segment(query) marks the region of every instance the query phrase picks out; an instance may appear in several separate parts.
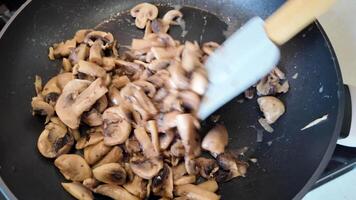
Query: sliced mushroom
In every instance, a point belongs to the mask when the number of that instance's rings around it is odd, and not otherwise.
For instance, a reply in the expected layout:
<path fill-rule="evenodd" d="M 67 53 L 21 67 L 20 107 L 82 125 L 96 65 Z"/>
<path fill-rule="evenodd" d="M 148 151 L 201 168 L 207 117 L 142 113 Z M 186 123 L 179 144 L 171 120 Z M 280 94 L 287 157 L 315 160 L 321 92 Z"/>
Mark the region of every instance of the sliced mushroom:
<path fill-rule="evenodd" d="M 260 109 L 263 113 L 267 121 L 267 123 L 272 124 L 277 121 L 280 116 L 284 114 L 285 110 L 284 103 L 283 105 L 282 101 L 275 97 L 271 96 L 264 96 L 266 97 L 261 97 L 257 99 Z"/>
<path fill-rule="evenodd" d="M 100 184 L 100 182 L 94 178 L 88 178 L 86 179 L 82 182 L 83 186 L 87 188 L 92 191 Z"/>
<path fill-rule="evenodd" d="M 130 79 L 126 76 L 114 76 L 112 80 L 112 85 L 116 87 L 118 89 L 120 89 L 126 85 L 130 82 Z"/>
<path fill-rule="evenodd" d="M 78 129 L 74 129 L 68 128 L 68 132 L 71 134 L 75 141 L 77 141 L 81 138 L 80 133 Z"/>
<path fill-rule="evenodd" d="M 155 86 L 151 83 L 146 81 L 140 80 L 136 81 L 134 81 L 133 84 L 142 88 L 147 96 L 151 98 L 156 94 L 156 90 Z"/>
<path fill-rule="evenodd" d="M 130 13 L 132 17 L 136 18 L 135 23 L 136 27 L 140 28 L 141 29 L 145 28 L 146 24 L 148 20 L 154 20 L 158 15 L 158 9 L 155 5 L 148 3 L 142 3 L 135 6 L 135 7 L 131 9 Z"/>
<path fill-rule="evenodd" d="M 226 147 L 228 143 L 228 133 L 225 127 L 221 125 L 217 125 L 207 133 L 207 134 L 204 138 L 201 145 L 203 149 L 208 151 L 215 157 L 220 154 L 225 152 L 225 147 Z"/>
<path fill-rule="evenodd" d="M 207 179 L 210 179 L 214 177 L 216 172 L 219 170 L 219 167 L 216 161 L 215 160 L 202 157 L 200 157 L 195 160 L 196 164 L 199 169 L 199 172 L 201 176 Z"/>
<path fill-rule="evenodd" d="M 103 115 L 102 115 L 104 122 L 104 143 L 111 146 L 124 143 L 128 138 L 131 132 L 131 125 L 128 121 L 128 116 L 127 118 L 128 113 L 127 109 L 122 106 L 114 106 L 116 107 L 111 107 L 104 111 Z"/>
<path fill-rule="evenodd" d="M 88 109 L 100 98 L 109 90 L 103 85 L 103 80 L 99 78 L 91 83 L 88 81 L 75 79 L 66 84 L 61 95 L 59 97 L 56 104 L 55 109 L 57 114 L 62 121 L 70 128 L 75 129 L 79 127 L 80 119 L 81 114 Z"/>
<path fill-rule="evenodd" d="M 136 138 L 136 137 L 133 136 L 129 138 L 125 141 L 125 151 L 131 155 L 137 153 L 141 151 L 141 147 L 139 142 Z"/>
<path fill-rule="evenodd" d="M 95 168 L 94 170 L 93 168 L 93 176 L 98 180 L 105 183 L 118 185 L 122 185 L 126 183 L 126 172 L 124 168 L 118 163 L 108 163 Z"/>
<path fill-rule="evenodd" d="M 219 155 L 216 157 L 220 169 L 217 173 L 217 175 L 216 180 L 219 182 L 223 182 L 231 180 L 233 178 L 240 176 L 244 176 L 246 172 L 247 168 L 247 164 L 243 162 L 238 161 L 231 153 L 223 153 Z"/>
<path fill-rule="evenodd" d="M 204 53 L 210 56 L 216 49 L 220 47 L 220 45 L 218 43 L 214 42 L 207 42 L 203 44 L 202 49 Z"/>
<path fill-rule="evenodd" d="M 70 72 L 72 69 L 72 65 L 69 59 L 65 58 L 63 58 L 62 62 L 63 70 L 66 72 Z"/>
<path fill-rule="evenodd" d="M 106 109 L 108 106 L 108 101 L 106 96 L 105 95 L 103 96 L 97 100 L 97 101 L 93 106 L 93 108 L 97 110 L 99 113 L 103 113 Z"/>
<path fill-rule="evenodd" d="M 208 80 L 201 72 L 197 71 L 196 71 L 194 72 L 193 72 L 190 85 L 190 89 L 196 93 L 200 95 L 203 95 L 205 92 L 207 88 L 208 84 Z"/>
<path fill-rule="evenodd" d="M 59 156 L 54 162 L 55 165 L 60 171 L 66 179 L 74 181 L 82 181 L 92 176 L 92 172 L 89 166 L 86 162 L 81 156 L 74 154 L 66 154 Z"/>
<path fill-rule="evenodd" d="M 107 71 L 110 71 L 114 69 L 116 65 L 115 63 L 115 59 L 117 58 L 111 57 L 103 57 L 102 60 L 102 64 L 103 68 Z"/>
<path fill-rule="evenodd" d="M 214 193 L 207 190 L 205 190 L 195 185 L 191 184 L 188 184 L 184 185 L 176 186 L 175 191 L 175 195 L 180 196 L 185 196 L 192 200 L 219 200 L 220 198 L 220 196 L 219 196 Z"/>
<path fill-rule="evenodd" d="M 103 141 L 102 141 L 98 143 L 87 147 L 84 150 L 84 157 L 88 164 L 90 165 L 94 164 L 105 156 L 111 149 L 111 147 L 110 146 L 106 146 Z"/>
<path fill-rule="evenodd" d="M 123 158 L 123 153 L 122 149 L 118 146 L 116 146 L 112 148 L 110 152 L 105 155 L 102 159 L 93 166 L 93 168 L 95 168 L 108 163 L 114 163 L 121 162 Z"/>
<path fill-rule="evenodd" d="M 150 179 L 159 173 L 163 166 L 163 161 L 156 158 L 152 158 L 148 159 L 143 157 L 135 157 L 130 160 L 130 166 L 133 172 L 137 175 L 144 179 Z"/>
<path fill-rule="evenodd" d="M 71 51 L 71 54 L 70 54 L 68 59 L 70 60 L 72 64 L 77 64 L 79 60 L 84 60 L 88 58 L 90 49 L 89 48 L 86 44 L 80 44 L 79 46 Z"/>
<path fill-rule="evenodd" d="M 74 197 L 79 200 L 93 200 L 94 198 L 92 192 L 81 184 L 79 183 L 74 182 L 70 183 L 61 183 L 61 184 L 65 190 L 69 193 Z"/>
<path fill-rule="evenodd" d="M 87 34 L 93 31 L 94 30 L 88 29 L 80 29 L 82 30 L 78 30 L 75 34 L 74 39 L 75 39 L 77 43 L 81 43 L 85 41 L 84 40 Z"/>
<path fill-rule="evenodd" d="M 196 182 L 196 176 L 194 175 L 186 175 L 188 176 L 183 176 L 179 178 L 174 180 L 174 185 L 177 185 L 175 186 L 179 185 L 192 184 Z"/>
<path fill-rule="evenodd" d="M 139 127 L 134 130 L 134 132 L 135 136 L 140 144 L 144 154 L 145 154 L 146 157 L 151 158 L 158 157 L 159 155 L 159 151 L 155 151 L 155 149 L 150 138 L 147 133 L 143 127 Z"/>
<path fill-rule="evenodd" d="M 172 130 L 168 130 L 163 133 L 160 133 L 159 138 L 160 142 L 159 142 L 160 144 L 160 148 L 163 150 L 167 149 L 172 142 L 175 136 L 175 134 Z"/>
<path fill-rule="evenodd" d="M 99 126 L 103 124 L 103 120 L 101 114 L 95 109 L 91 109 L 90 111 L 86 112 L 83 113 L 82 118 L 83 122 L 90 126 Z"/>
<path fill-rule="evenodd" d="M 50 122 L 45 128 L 43 132 L 41 134 L 38 139 L 37 146 L 40 153 L 45 157 L 50 158 L 54 158 L 69 152 L 74 142 L 74 141 L 73 137 L 69 134 L 67 134 L 67 129 L 58 124 L 51 122 Z"/>
<path fill-rule="evenodd" d="M 180 163 L 180 164 L 172 168 L 173 174 L 173 179 L 176 180 L 185 175 L 186 173 L 187 175 L 186 167 L 185 169 L 185 165 L 184 163 Z"/>
<path fill-rule="evenodd" d="M 120 200 L 138 200 L 140 199 L 130 193 L 122 187 L 117 185 L 109 184 L 102 184 L 104 185 L 99 185 L 94 191 L 99 194 L 110 197 L 110 198 Z"/>
<path fill-rule="evenodd" d="M 124 188 L 132 194 L 140 198 L 140 199 L 144 199 L 146 197 L 147 191 L 147 181 L 142 179 L 142 178 L 138 176 L 134 176 L 133 180 L 130 182 L 123 185 Z"/>
<path fill-rule="evenodd" d="M 179 94 L 180 98 L 182 99 L 183 107 L 190 111 L 196 112 L 199 108 L 200 104 L 201 101 L 199 96 L 195 93 L 191 91 L 187 90 L 179 92 Z"/>
<path fill-rule="evenodd" d="M 166 164 L 165 164 L 158 174 L 152 179 L 152 193 L 158 196 L 170 198 L 170 199 L 173 198 L 173 176 L 172 169 Z"/>
<path fill-rule="evenodd" d="M 94 128 L 87 132 L 87 134 L 79 139 L 76 144 L 76 149 L 84 149 L 86 147 L 97 144 L 98 143 L 103 140 L 103 130 L 102 132 L 101 128 Z"/>
<path fill-rule="evenodd" d="M 153 22 L 146 25 L 146 29 L 147 31 L 145 33 L 146 39 L 149 33 L 150 34 L 149 30 L 148 32 L 148 27 L 151 31 L 152 34 L 152 32 L 155 33 L 166 33 L 169 29 L 169 23 L 167 23 L 160 19 L 156 19 L 152 21 Z"/>
<path fill-rule="evenodd" d="M 49 104 L 43 100 L 43 98 L 37 96 L 32 98 L 31 105 L 33 110 L 33 114 L 45 115 L 47 116 L 47 120 L 46 121 L 52 116 L 54 115 L 54 108 Z"/>
<path fill-rule="evenodd" d="M 171 76 L 171 80 L 173 84 L 173 87 L 179 89 L 188 89 L 189 87 L 189 82 L 188 78 L 187 78 L 184 70 L 180 65 L 176 64 L 173 64 L 168 67 L 168 70 Z"/>
<path fill-rule="evenodd" d="M 60 89 L 63 90 L 63 89 L 67 83 L 74 79 L 74 78 L 73 74 L 69 72 L 64 72 L 66 73 L 62 73 L 58 75 L 57 76 L 57 84 Z"/>
<path fill-rule="evenodd" d="M 152 83 L 157 87 L 162 87 L 169 78 L 170 77 L 170 73 L 166 70 L 161 70 L 157 71 L 154 75 L 151 76 L 146 80 Z"/>
<path fill-rule="evenodd" d="M 160 109 L 161 112 L 167 112 L 171 111 L 175 112 L 172 110 L 180 111 L 182 112 L 184 110 L 182 105 L 183 103 L 181 99 L 179 98 L 179 94 L 177 92 L 173 92 L 171 91 L 167 96 L 166 95 L 162 101 Z"/>
<path fill-rule="evenodd" d="M 174 47 L 163 48 L 161 47 L 153 47 L 152 46 L 151 51 L 153 54 L 155 58 L 156 59 L 160 60 L 161 59 L 171 59 L 175 57 L 177 53 L 177 49 Z"/>
<path fill-rule="evenodd" d="M 196 69 L 197 68 L 201 68 L 202 66 L 202 62 L 201 64 L 200 59 L 202 55 L 202 53 L 197 43 L 192 43 L 187 41 L 185 44 L 184 51 L 183 49 L 182 56 L 182 67 L 183 67 L 185 71 L 190 72 Z"/>
<path fill-rule="evenodd" d="M 78 72 L 86 74 L 90 76 L 99 77 L 104 77 L 106 76 L 106 72 L 103 68 L 98 65 L 94 63 L 85 61 L 83 60 L 79 60 L 78 63 Z"/>
<path fill-rule="evenodd" d="M 89 55 L 89 61 L 96 64 L 101 65 L 103 62 L 102 54 L 104 53 L 102 51 L 103 41 L 99 40 L 96 40 L 92 45 L 90 48 Z"/>
<path fill-rule="evenodd" d="M 72 52 L 70 51 L 76 47 L 76 40 L 72 39 L 73 40 L 68 40 L 64 42 L 62 42 L 58 44 L 54 44 L 53 47 L 53 54 L 55 58 L 60 57 L 58 56 L 65 57 L 67 56 Z"/>
<path fill-rule="evenodd" d="M 42 96 L 44 97 L 45 101 L 54 106 L 55 105 L 58 98 L 61 93 L 61 89 L 59 87 L 57 83 L 58 79 L 58 77 L 56 76 L 52 78 L 45 84 L 45 85 L 41 93 Z"/>
<path fill-rule="evenodd" d="M 199 187 L 205 190 L 212 192 L 216 192 L 218 189 L 218 185 L 216 181 L 214 180 L 208 180 L 206 181 L 201 183 L 197 185 Z"/>
<path fill-rule="evenodd" d="M 170 149 L 171 154 L 176 157 L 184 157 L 185 153 L 185 149 L 183 144 L 181 140 L 179 140 L 179 139 L 174 142 L 176 143 L 173 143 Z"/>
<path fill-rule="evenodd" d="M 158 129 L 157 124 L 155 120 L 151 120 L 147 122 L 147 129 L 148 131 L 151 135 L 152 144 L 155 151 L 156 152 L 160 153 L 160 144 Z"/>
<path fill-rule="evenodd" d="M 182 19 L 183 15 L 179 10 L 172 10 L 168 11 L 163 17 L 162 20 L 165 24 L 174 25 L 178 25 Z"/>
<path fill-rule="evenodd" d="M 84 39 L 84 43 L 88 44 L 90 46 L 94 45 L 94 43 L 98 40 L 102 41 L 101 48 L 105 50 L 113 45 L 114 39 L 113 35 L 110 33 L 105 32 L 101 31 L 93 31 L 89 33 L 88 33 Z"/>

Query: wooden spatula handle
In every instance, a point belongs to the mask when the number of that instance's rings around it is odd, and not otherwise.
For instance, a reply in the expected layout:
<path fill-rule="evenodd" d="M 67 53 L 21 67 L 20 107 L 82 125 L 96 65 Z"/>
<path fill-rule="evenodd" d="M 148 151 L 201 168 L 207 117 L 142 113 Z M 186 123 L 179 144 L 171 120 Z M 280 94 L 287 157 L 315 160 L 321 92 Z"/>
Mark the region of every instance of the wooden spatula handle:
<path fill-rule="evenodd" d="M 329 9 L 336 0 L 288 0 L 287 2 L 268 18 L 265 22 L 265 28 L 268 35 L 270 39 L 278 45 L 282 45 L 290 39 L 313 21 L 319 16 Z"/>

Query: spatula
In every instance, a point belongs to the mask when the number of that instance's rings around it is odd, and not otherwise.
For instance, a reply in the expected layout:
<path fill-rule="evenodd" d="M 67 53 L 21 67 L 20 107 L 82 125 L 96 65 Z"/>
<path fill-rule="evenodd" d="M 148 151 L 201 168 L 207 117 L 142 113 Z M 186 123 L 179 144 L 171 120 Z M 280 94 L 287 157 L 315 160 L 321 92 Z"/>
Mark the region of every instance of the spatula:
<path fill-rule="evenodd" d="M 264 21 L 259 17 L 254 17 L 226 40 L 209 58 L 206 63 L 209 80 L 209 85 L 198 113 L 199 119 L 204 119 L 226 103 L 244 91 L 270 72 L 277 64 L 280 58 L 280 51 L 278 46 L 284 44 L 308 25 L 317 17 L 329 9 L 335 0 L 289 0 L 273 14 Z"/>

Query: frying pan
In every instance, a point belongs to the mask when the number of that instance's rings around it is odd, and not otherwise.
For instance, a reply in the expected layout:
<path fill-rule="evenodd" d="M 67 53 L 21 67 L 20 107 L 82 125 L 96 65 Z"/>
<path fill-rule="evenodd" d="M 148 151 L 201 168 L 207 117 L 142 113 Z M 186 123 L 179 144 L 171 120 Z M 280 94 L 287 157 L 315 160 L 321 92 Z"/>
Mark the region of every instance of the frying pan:
<path fill-rule="evenodd" d="M 334 52 L 320 25 L 316 22 L 304 30 L 292 40 L 281 47 L 282 56 L 279 66 L 287 74 L 291 87 L 289 92 L 281 96 L 281 100 L 286 104 L 287 111 L 274 126 L 275 131 L 271 133 L 263 132 L 263 142 L 257 142 L 256 138 L 264 131 L 257 123 L 257 119 L 261 116 L 255 99 L 241 103 L 242 97 L 237 97 L 214 114 L 220 116 L 220 122 L 226 125 L 231 139 L 228 148 L 233 149 L 248 147 L 246 155 L 258 159 L 257 164 L 251 164 L 246 177 L 235 179 L 220 186 L 219 192 L 225 200 L 240 199 L 300 199 L 311 187 L 325 167 L 335 146 L 341 127 L 344 110 L 344 90 L 339 68 Z M 31 98 L 35 93 L 33 86 L 34 77 L 37 73 L 47 80 L 59 71 L 59 63 L 47 60 L 48 46 L 54 43 L 72 37 L 77 29 L 96 27 L 101 30 L 112 32 L 121 44 L 129 44 L 132 38 L 142 37 L 143 33 L 132 25 L 133 21 L 127 11 L 141 1 L 137 0 L 75 0 L 57 0 L 37 1 L 33 0 L 25 3 L 6 27 L 1 33 L 0 46 L 1 75 L 0 84 L 1 91 L 0 100 L 1 107 L 0 120 L 0 174 L 4 182 L 1 186 L 3 192 L 8 198 L 31 199 L 72 199 L 60 186 L 60 182 L 64 180 L 50 160 L 43 158 L 38 152 L 36 146 L 37 139 L 43 128 L 44 118 L 32 117 L 30 104 Z M 172 29 L 171 34 L 182 41 L 188 40 L 201 42 L 212 41 L 223 42 L 225 38 L 250 18 L 257 15 L 266 18 L 284 2 L 280 0 L 205 0 L 177 0 L 165 1 L 151 1 L 161 5 L 160 13 L 178 5 L 183 5 L 182 9 L 188 33 L 185 37 L 181 37 L 182 30 L 177 26 Z M 324 122 L 303 131 L 300 130 L 310 122 L 326 114 L 329 118 Z M 208 127 L 212 120 L 208 119 L 203 124 Z M 291 78 L 298 72 L 297 79 Z"/>

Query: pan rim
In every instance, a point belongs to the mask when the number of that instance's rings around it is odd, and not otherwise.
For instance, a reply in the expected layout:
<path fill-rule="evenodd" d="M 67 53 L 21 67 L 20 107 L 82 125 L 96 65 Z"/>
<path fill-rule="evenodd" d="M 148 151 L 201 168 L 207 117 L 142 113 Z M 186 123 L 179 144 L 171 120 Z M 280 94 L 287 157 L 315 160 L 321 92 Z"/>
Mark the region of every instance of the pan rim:
<path fill-rule="evenodd" d="M 340 133 L 342 125 L 344 113 L 344 106 L 343 106 L 345 102 L 343 82 L 339 63 L 334 49 L 325 31 L 320 23 L 316 20 L 312 23 L 314 23 L 320 32 L 324 39 L 331 55 L 333 59 L 334 67 L 339 81 L 338 86 L 338 96 L 339 100 L 338 107 L 338 113 L 336 119 L 335 127 L 333 131 L 333 135 L 330 141 L 326 151 L 323 156 L 318 166 L 312 175 L 306 183 L 302 188 L 293 198 L 297 200 L 301 199 L 309 192 L 313 185 L 324 170 L 330 160 L 336 146 L 336 142 Z M 6 31 L 15 19 L 33 0 L 27 0 L 13 15 L 0 32 L 0 39 L 2 38 Z M 17 197 L 13 193 L 7 186 L 0 175 L 0 193 L 8 200 L 17 200 Z"/>

